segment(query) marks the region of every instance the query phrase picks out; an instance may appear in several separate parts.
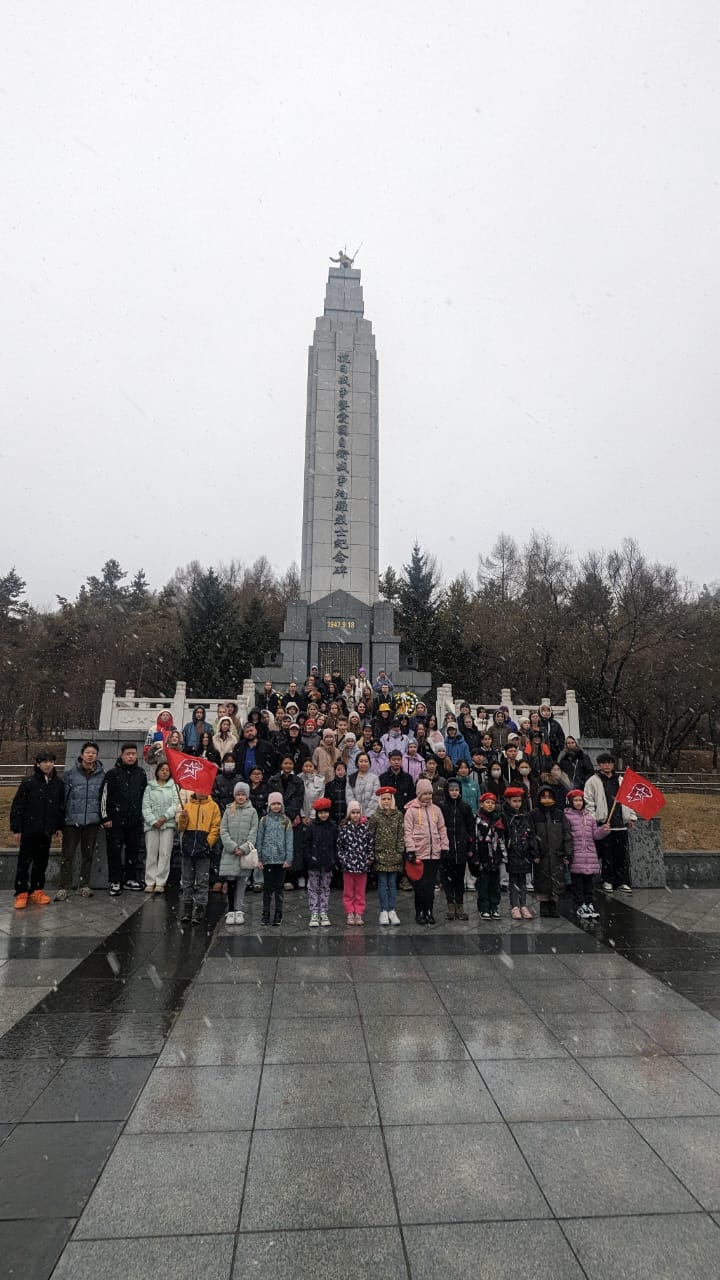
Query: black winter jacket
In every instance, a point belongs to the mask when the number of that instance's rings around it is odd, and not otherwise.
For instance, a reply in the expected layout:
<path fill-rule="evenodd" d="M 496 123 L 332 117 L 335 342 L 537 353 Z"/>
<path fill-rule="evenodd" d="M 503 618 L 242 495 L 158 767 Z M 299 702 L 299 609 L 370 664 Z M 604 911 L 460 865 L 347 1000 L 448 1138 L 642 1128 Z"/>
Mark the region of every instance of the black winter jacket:
<path fill-rule="evenodd" d="M 446 782 L 445 787 L 445 796 L 440 807 L 444 817 L 449 841 L 449 850 L 442 853 L 443 860 L 454 864 L 465 863 L 473 853 L 475 844 L 475 820 L 470 806 L 460 798 L 453 800 L 449 798 Z"/>
<path fill-rule="evenodd" d="M 396 807 L 402 814 L 407 804 L 415 798 L 415 787 L 411 775 L 402 769 L 396 774 L 389 769 L 379 776 L 379 786 L 392 786 L 396 789 L 395 800 Z"/>
<path fill-rule="evenodd" d="M 340 779 L 334 778 L 325 785 L 324 797 L 331 800 L 332 805 L 330 820 L 339 827 L 341 821 L 345 819 L 347 812 L 346 778 Z"/>
<path fill-rule="evenodd" d="M 115 766 L 107 772 L 101 798 L 101 821 L 110 821 L 120 826 L 131 826 L 143 823 L 142 808 L 143 794 L 147 784 L 147 777 L 143 768 L 138 764 L 126 766 L 119 757 Z"/>
<path fill-rule="evenodd" d="M 64 826 L 64 789 L 63 782 L 54 769 L 47 779 L 39 767 L 35 766 L 32 775 L 24 779 L 20 784 L 11 805 L 10 826 L 13 832 L 22 836 L 43 835 L 50 837 Z"/>
<path fill-rule="evenodd" d="M 305 864 L 310 871 L 323 871 L 330 870 L 336 863 L 336 849 L 338 829 L 330 817 L 326 822 L 316 819 L 303 829 L 303 854 Z"/>
<path fill-rule="evenodd" d="M 292 822 L 300 815 L 305 797 L 305 789 L 302 779 L 294 773 L 287 776 L 280 772 L 271 776 L 268 783 L 269 792 L 278 791 L 283 795 L 285 816 Z"/>
<path fill-rule="evenodd" d="M 534 859 L 538 854 L 537 839 L 534 826 L 530 815 L 521 811 L 517 813 L 507 807 L 503 814 L 503 823 L 507 855 L 507 869 L 510 874 L 525 874 L 531 870 Z"/>
<path fill-rule="evenodd" d="M 222 814 L 228 806 L 234 799 L 234 787 L 238 781 L 243 781 L 240 774 L 236 771 L 229 775 L 220 770 L 216 776 L 212 791 L 212 798 L 218 805 Z"/>

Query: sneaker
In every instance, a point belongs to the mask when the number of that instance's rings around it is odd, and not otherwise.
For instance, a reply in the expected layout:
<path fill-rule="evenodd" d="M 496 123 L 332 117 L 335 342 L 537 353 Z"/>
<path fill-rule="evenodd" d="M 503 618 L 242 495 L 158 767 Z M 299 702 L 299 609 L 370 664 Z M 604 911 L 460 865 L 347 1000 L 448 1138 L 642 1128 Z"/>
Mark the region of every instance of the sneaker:
<path fill-rule="evenodd" d="M 314 928 L 319 927 L 320 922 L 318 913 L 311 913 L 309 921 L 309 927 Z"/>
<path fill-rule="evenodd" d="M 90 898 L 94 897 L 94 892 L 89 885 L 82 885 L 78 891 L 78 895 L 84 898 Z M 156 888 L 156 892 L 163 892 L 162 888 Z"/>
<path fill-rule="evenodd" d="M 38 889 L 30 893 L 29 898 L 30 902 L 36 905 L 48 905 L 51 901 L 50 897 L 41 889 Z"/>
<path fill-rule="evenodd" d="M 613 893 L 613 887 L 610 882 L 602 882 L 602 890 L 608 893 Z"/>
<path fill-rule="evenodd" d="M 523 920 L 529 920 L 533 919 L 533 914 L 531 910 L 526 906 L 522 906 L 520 909 L 520 915 Z"/>
<path fill-rule="evenodd" d="M 261 921 L 261 925 L 265 927 L 270 927 L 270 920 L 269 915 L 263 915 Z"/>
<path fill-rule="evenodd" d="M 587 906 L 585 904 L 581 904 L 576 911 L 576 916 L 580 919 L 584 920 L 589 918 L 589 914 Z"/>
<path fill-rule="evenodd" d="M 627 884 L 621 884 L 619 887 L 619 891 L 629 894 L 632 894 L 633 891 L 631 886 Z"/>
<path fill-rule="evenodd" d="M 205 917 L 205 906 L 196 906 L 193 910 L 191 919 L 191 923 L 196 924 L 202 922 Z"/>
<path fill-rule="evenodd" d="M 26 892 L 22 892 L 15 895 L 14 907 L 19 910 L 27 907 L 29 894 Z"/>
<path fill-rule="evenodd" d="M 511 909 L 511 919 L 518 920 L 522 919 L 521 912 L 519 907 L 516 906 Z"/>
<path fill-rule="evenodd" d="M 492 919 L 491 918 L 491 913 L 489 912 L 481 912 L 480 914 L 480 918 L 486 920 Z"/>
<path fill-rule="evenodd" d="M 600 918 L 600 912 L 595 908 L 594 904 L 586 904 L 586 911 L 588 918 L 595 920 Z"/>
<path fill-rule="evenodd" d="M 154 884 L 146 884 L 145 889 L 145 893 L 151 894 L 153 893 L 155 888 Z"/>
<path fill-rule="evenodd" d="M 295 888 L 294 884 L 290 881 L 285 881 L 284 888 L 285 892 L 294 892 Z"/>
<path fill-rule="evenodd" d="M 401 924 L 400 918 L 395 910 L 391 910 L 389 913 L 389 920 L 391 925 L 396 926 Z"/>
<path fill-rule="evenodd" d="M 346 919 L 346 925 L 350 926 L 355 924 L 355 913 L 348 913 Z"/>
<path fill-rule="evenodd" d="M 277 926 L 281 925 L 283 919 L 282 914 L 276 911 L 272 923 L 273 926 Z"/>
<path fill-rule="evenodd" d="M 235 911 L 230 911 L 226 913 L 225 920 L 226 925 L 233 926 L 236 924 L 236 915 Z"/>
<path fill-rule="evenodd" d="M 302 876 L 298 878 L 298 889 L 304 889 L 306 886 L 306 879 Z"/>
<path fill-rule="evenodd" d="M 355 922 L 356 926 L 364 926 L 364 919 L 362 915 L 356 914 L 355 918 Z"/>
<path fill-rule="evenodd" d="M 331 923 L 329 916 L 326 912 L 320 912 L 320 925 L 323 927 L 330 927 Z"/>
<path fill-rule="evenodd" d="M 68 891 L 63 888 L 58 889 L 54 896 L 54 902 L 62 902 L 67 900 L 69 896 Z"/>
<path fill-rule="evenodd" d="M 165 894 L 165 885 L 156 885 L 154 891 L 155 894 Z"/>
<path fill-rule="evenodd" d="M 389 918 L 389 914 L 386 910 L 382 910 L 379 915 L 379 924 L 383 926 L 387 926 L 390 922 Z"/>
<path fill-rule="evenodd" d="M 496 910 L 492 912 L 491 913 L 491 918 L 495 920 L 499 920 L 501 917 L 500 911 Z"/>
<path fill-rule="evenodd" d="M 125 887 L 132 891 L 142 891 L 142 885 L 135 879 L 125 880 Z"/>
<path fill-rule="evenodd" d="M 115 882 L 110 884 L 109 888 L 109 892 L 110 896 L 119 896 L 122 891 L 122 887 L 120 883 Z"/>

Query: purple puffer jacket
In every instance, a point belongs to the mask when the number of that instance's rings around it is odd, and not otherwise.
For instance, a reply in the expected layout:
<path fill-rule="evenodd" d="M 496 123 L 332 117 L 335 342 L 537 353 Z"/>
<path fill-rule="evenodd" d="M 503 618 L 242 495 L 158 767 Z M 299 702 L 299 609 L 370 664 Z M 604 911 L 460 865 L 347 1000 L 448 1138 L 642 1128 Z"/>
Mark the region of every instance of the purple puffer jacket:
<path fill-rule="evenodd" d="M 600 871 L 600 865 L 595 845 L 595 841 L 605 838 L 607 831 L 602 831 L 594 816 L 585 811 L 579 812 L 570 807 L 565 810 L 564 815 L 571 829 L 573 852 L 571 871 L 577 874 L 593 875 Z"/>

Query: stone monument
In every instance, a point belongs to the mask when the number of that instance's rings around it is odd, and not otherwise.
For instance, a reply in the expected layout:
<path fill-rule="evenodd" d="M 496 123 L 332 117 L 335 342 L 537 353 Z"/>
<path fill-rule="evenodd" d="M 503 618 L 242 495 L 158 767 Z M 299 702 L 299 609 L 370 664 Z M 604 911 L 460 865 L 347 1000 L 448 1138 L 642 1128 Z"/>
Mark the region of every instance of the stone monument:
<path fill-rule="evenodd" d="M 371 322 L 365 318 L 360 271 L 353 268 L 354 259 L 341 250 L 329 271 L 323 315 L 317 318 L 308 364 L 300 601 L 289 604 L 281 640 L 281 665 L 252 670 L 254 681 L 270 679 L 280 688 L 294 678 L 302 681 L 314 663 L 323 671 L 337 667 L 347 680 L 363 665 L 371 676 L 383 668 L 398 688 L 425 694 L 431 683 L 430 672 L 400 671 L 399 638 L 395 633 L 393 607 L 378 598 L 379 558 L 379 431 L 378 364 Z"/>

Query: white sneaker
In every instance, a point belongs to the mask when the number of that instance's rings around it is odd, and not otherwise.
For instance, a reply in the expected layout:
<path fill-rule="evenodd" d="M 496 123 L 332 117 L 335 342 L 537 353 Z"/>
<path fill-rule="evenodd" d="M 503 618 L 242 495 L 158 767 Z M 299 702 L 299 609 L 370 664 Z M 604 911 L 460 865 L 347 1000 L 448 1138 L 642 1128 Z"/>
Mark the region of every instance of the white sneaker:
<path fill-rule="evenodd" d="M 329 916 L 326 912 L 320 912 L 320 925 L 323 927 L 330 927 L 331 923 Z"/>
<path fill-rule="evenodd" d="M 63 888 L 59 888 L 55 894 L 54 899 L 55 902 L 59 902 L 66 901 L 69 895 L 67 890 Z"/>
<path fill-rule="evenodd" d="M 240 925 L 244 924 L 245 917 L 243 911 L 235 911 L 235 925 Z"/>
<path fill-rule="evenodd" d="M 594 904 L 586 904 L 586 909 L 587 917 L 590 919 L 600 919 L 600 912 L 595 908 Z"/>
<path fill-rule="evenodd" d="M 236 922 L 236 912 L 232 911 L 226 913 L 225 921 L 226 925 L 233 926 Z"/>
<path fill-rule="evenodd" d="M 389 912 L 389 921 L 391 925 L 400 925 L 401 923 L 400 919 L 396 911 L 393 910 Z"/>
<path fill-rule="evenodd" d="M 602 890 L 608 893 L 613 893 L 613 887 L 610 882 L 602 882 Z"/>
<path fill-rule="evenodd" d="M 585 904 L 581 904 L 576 911 L 576 916 L 581 919 L 588 919 L 588 912 L 587 908 Z"/>
<path fill-rule="evenodd" d="M 298 879 L 298 889 L 304 889 L 306 886 L 306 881 L 304 877 L 300 876 Z"/>
<path fill-rule="evenodd" d="M 389 916 L 387 911 L 384 910 L 379 913 L 379 925 L 387 925 L 390 923 Z"/>
<path fill-rule="evenodd" d="M 627 884 L 622 884 L 618 887 L 620 891 L 630 894 L 633 892 L 632 887 Z"/>
<path fill-rule="evenodd" d="M 319 913 L 313 913 L 310 915 L 309 926 L 312 928 L 319 927 L 320 922 Z"/>

